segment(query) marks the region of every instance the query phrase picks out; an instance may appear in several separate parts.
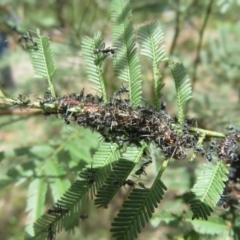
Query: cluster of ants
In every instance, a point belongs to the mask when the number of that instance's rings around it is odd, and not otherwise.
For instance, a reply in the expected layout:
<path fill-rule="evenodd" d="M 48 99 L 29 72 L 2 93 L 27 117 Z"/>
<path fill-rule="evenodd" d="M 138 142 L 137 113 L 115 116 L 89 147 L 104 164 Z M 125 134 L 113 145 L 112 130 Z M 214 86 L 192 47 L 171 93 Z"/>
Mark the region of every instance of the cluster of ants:
<path fill-rule="evenodd" d="M 161 102 L 159 111 L 152 107 L 140 105 L 134 108 L 130 104 L 129 99 L 122 99 L 121 96 L 124 93 L 128 93 L 128 89 L 122 87 L 115 92 L 109 102 L 104 103 L 102 97 L 96 96 L 89 94 L 85 95 L 83 90 L 78 94 L 70 94 L 57 99 L 58 103 L 58 111 L 67 124 L 74 122 L 79 125 L 89 128 L 100 133 L 103 137 L 105 141 L 117 143 L 120 147 L 124 145 L 133 144 L 139 146 L 141 141 L 154 142 L 161 150 L 164 156 L 180 160 L 184 159 L 187 155 L 187 149 L 191 149 L 205 157 L 208 161 L 212 161 L 212 155 L 214 154 L 226 164 L 234 164 L 240 161 L 240 148 L 238 141 L 240 138 L 240 131 L 230 126 L 226 128 L 229 132 L 224 139 L 211 141 L 209 147 L 209 153 L 205 152 L 203 144 L 198 144 L 200 133 L 190 134 L 187 127 L 194 125 L 194 120 L 189 118 L 185 119 L 183 126 L 180 126 L 181 133 L 179 135 L 179 128 L 173 127 L 179 125 L 175 116 L 171 116 L 167 114 L 165 102 Z M 40 104 L 56 101 L 48 92 L 40 102 Z M 70 112 L 69 109 L 78 105 L 83 104 L 83 109 L 75 112 Z M 143 164 L 141 168 L 136 173 L 137 175 L 144 173 L 144 169 L 146 165 Z M 134 185 L 129 182 L 123 182 L 123 184 Z"/>
<path fill-rule="evenodd" d="M 173 128 L 173 124 L 177 124 L 176 119 L 167 114 L 165 102 L 162 102 L 159 111 L 158 111 L 152 107 L 139 105 L 134 109 L 131 105 L 129 99 L 122 99 L 121 94 L 129 92 L 125 87 L 121 87 L 118 91 L 115 92 L 109 102 L 104 103 L 102 97 L 94 96 L 91 94 L 84 94 L 84 89 L 78 94 L 74 93 L 56 99 L 52 97 L 50 92 L 46 92 L 43 99 L 40 100 L 40 105 L 56 102 L 58 106 L 57 113 L 61 118 L 63 118 L 66 124 L 70 124 L 72 122 L 98 132 L 102 135 L 105 141 L 111 142 L 115 142 L 120 146 L 131 144 L 139 145 L 142 140 L 149 142 L 155 142 L 161 149 L 165 157 L 171 157 L 177 159 L 184 159 L 187 155 L 186 148 L 194 148 L 196 145 L 199 137 L 197 134 L 193 136 L 189 134 L 187 127 L 192 123 L 192 119 L 186 119 L 182 131 L 182 135 L 179 135 L 177 130 Z M 56 112 L 47 110 L 43 112 L 45 115 L 56 114 Z M 81 110 L 77 111 L 70 111 L 71 108 L 82 106 Z"/>
<path fill-rule="evenodd" d="M 210 151 L 206 153 L 202 144 L 197 144 L 200 136 L 198 132 L 194 134 L 189 134 L 188 127 L 194 124 L 194 119 L 186 118 L 182 126 L 180 126 L 176 117 L 167 114 L 165 102 L 161 102 L 159 111 L 149 106 L 138 105 L 134 109 L 128 99 L 122 99 L 121 96 L 124 93 L 128 93 L 128 89 L 122 86 L 119 90 L 114 93 L 109 102 L 103 103 L 103 96 L 95 96 L 91 94 L 85 94 L 83 88 L 79 94 L 74 93 L 57 98 L 53 97 L 50 91 L 45 92 L 44 97 L 39 100 L 39 104 L 44 107 L 43 114 L 48 115 L 54 114 L 64 119 L 66 124 L 75 123 L 98 132 L 102 135 L 105 141 L 110 142 L 115 142 L 120 146 L 132 144 L 139 146 L 142 140 L 146 142 L 154 142 L 161 150 L 164 156 L 180 160 L 184 159 L 187 155 L 187 149 L 191 149 L 205 157 L 208 161 L 212 161 L 212 154 L 215 152 L 219 159 L 223 160 L 226 164 L 232 162 L 240 160 L 240 148 L 238 142 L 240 138 L 240 131 L 232 127 L 226 127 L 229 132 L 223 140 L 214 140 L 210 142 Z M 31 101 L 23 95 L 19 94 L 18 99 L 13 102 L 13 105 L 27 108 Z M 48 109 L 43 106 L 48 103 L 56 103 L 57 109 Z M 70 110 L 80 106 L 80 110 Z"/>
<path fill-rule="evenodd" d="M 231 126 L 227 128 L 231 132 L 223 139 L 216 143 L 215 151 L 216 151 L 218 157 L 223 160 L 224 163 L 230 165 L 229 168 L 228 182 L 225 182 L 225 187 L 221 196 L 217 204 L 219 206 L 221 206 L 226 209 L 226 208 L 230 208 L 231 212 L 235 210 L 235 209 L 239 209 L 238 204 L 239 206 L 240 194 L 240 177 L 239 179 L 240 173 L 240 144 L 239 146 L 238 141 L 240 138 L 240 131 L 237 129 L 235 129 Z"/>

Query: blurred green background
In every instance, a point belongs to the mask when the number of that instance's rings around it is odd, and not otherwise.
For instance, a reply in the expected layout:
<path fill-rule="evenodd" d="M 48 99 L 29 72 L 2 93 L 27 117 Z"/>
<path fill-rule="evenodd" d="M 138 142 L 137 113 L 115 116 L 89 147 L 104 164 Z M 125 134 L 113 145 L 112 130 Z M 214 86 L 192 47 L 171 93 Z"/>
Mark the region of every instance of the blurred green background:
<path fill-rule="evenodd" d="M 240 1 L 207 1 L 185 0 L 168 1 L 152 0 L 131 0 L 135 28 L 139 24 L 157 20 L 161 22 L 165 38 L 166 51 L 170 56 L 170 62 L 182 62 L 186 68 L 192 81 L 193 91 L 193 97 L 186 110 L 188 115 L 197 119 L 199 127 L 211 130 L 223 132 L 226 126 L 230 121 L 234 126 L 239 127 L 240 80 L 240 32 L 239 9 Z M 57 69 L 54 78 L 54 83 L 58 96 L 74 92 L 80 92 L 84 86 L 86 92 L 96 94 L 88 81 L 80 48 L 82 39 L 86 36 L 92 37 L 97 31 L 101 31 L 107 46 L 111 46 L 111 34 L 110 1 L 106 0 L 64 0 L 47 0 L 43 1 L 31 0 L 12 1 L 8 0 L 1 0 L 0 5 L 0 32 L 1 36 L 0 65 L 0 85 L 5 87 L 9 94 L 15 98 L 20 94 L 24 94 L 35 100 L 42 97 L 47 88 L 47 81 L 40 79 L 35 79 L 29 56 L 18 42 L 18 36 L 28 30 L 35 31 L 38 27 L 42 34 L 49 36 Z M 82 128 L 74 126 L 65 126 L 62 120 L 54 117 L 47 118 L 32 111 L 23 111 L 17 109 L 1 108 L 0 113 L 0 152 L 6 152 L 10 155 L 2 157 L 0 169 L 0 227 L 1 239 L 8 239 L 15 240 L 23 238 L 23 230 L 26 222 L 31 221 L 25 211 L 28 184 L 31 180 L 31 174 L 26 175 L 27 169 L 22 170 L 24 162 L 31 163 L 30 156 L 11 154 L 11 150 L 24 147 L 48 145 L 54 148 L 69 141 L 70 145 L 75 142 L 79 151 L 71 160 L 79 158 L 76 164 L 67 162 L 68 156 L 61 155 L 61 161 L 66 170 L 68 179 L 72 182 L 76 179 L 78 172 L 85 164 L 90 162 L 92 155 L 98 146 L 100 139 L 99 135 Z M 75 235 L 68 236 L 66 232 L 58 234 L 57 239 L 99 239 L 111 239 L 109 229 L 111 221 L 121 205 L 125 193 L 123 188 L 122 194 L 111 203 L 108 210 L 97 209 L 90 203 L 86 210 L 88 218 L 79 222 L 79 228 L 75 228 Z M 193 164 L 177 164 L 164 175 L 164 182 L 170 190 L 158 209 L 174 210 L 187 207 L 173 199 L 177 194 L 183 194 L 192 187 L 192 172 Z M 176 114 L 176 105 L 174 83 L 166 64 L 162 64 L 162 74 L 166 85 L 163 91 L 169 113 Z M 153 103 L 151 66 L 151 62 L 141 58 L 143 79 L 143 96 L 146 102 Z M 170 229 L 166 225 L 156 228 L 149 224 L 140 235 L 138 239 L 174 239 Z M 108 57 L 103 67 L 107 90 L 109 96 L 123 84 L 114 78 L 113 74 L 111 57 Z M 49 192 L 46 202 L 46 209 L 52 206 L 54 200 Z M 20 164 L 16 174 L 16 163 Z M 87 140 L 88 148 L 83 146 Z M 89 142 L 91 142 L 91 148 L 89 151 Z M 181 184 L 176 187 L 180 180 Z"/>

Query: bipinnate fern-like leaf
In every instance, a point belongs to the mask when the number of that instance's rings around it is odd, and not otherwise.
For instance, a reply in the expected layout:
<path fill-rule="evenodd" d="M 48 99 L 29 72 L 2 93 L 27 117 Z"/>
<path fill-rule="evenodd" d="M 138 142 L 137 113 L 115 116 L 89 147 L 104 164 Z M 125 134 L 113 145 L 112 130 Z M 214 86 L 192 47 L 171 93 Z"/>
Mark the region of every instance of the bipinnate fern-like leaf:
<path fill-rule="evenodd" d="M 219 200 L 225 186 L 224 182 L 228 180 L 228 171 L 222 161 L 218 161 L 216 165 L 209 163 L 204 165 L 204 169 L 198 176 L 197 181 L 191 190 L 195 197 L 190 201 L 190 206 L 193 213 L 192 219 L 198 218 L 197 219 L 201 218 L 207 220 Z"/>
<path fill-rule="evenodd" d="M 123 153 L 121 158 L 113 166 L 111 173 L 107 178 L 105 182 L 99 190 L 96 195 L 95 201 L 94 203 L 100 207 L 108 208 L 107 207 L 107 206 L 119 189 L 119 188 L 123 186 L 122 184 L 125 179 L 126 181 L 126 179 L 134 167 L 141 157 L 143 153 L 143 152 L 147 145 L 143 144 L 141 148 L 133 147 L 128 147 L 125 153 Z"/>
<path fill-rule="evenodd" d="M 110 172 L 111 163 L 115 161 L 120 157 L 120 153 L 117 144 L 112 145 L 109 143 L 102 143 L 97 151 L 93 157 L 93 164 L 89 165 L 84 169 L 83 169 L 79 175 L 81 179 L 72 184 L 70 188 L 63 195 L 57 202 L 53 208 L 56 209 L 64 210 L 63 213 L 57 214 L 52 214 L 46 213 L 34 223 L 34 227 L 35 235 L 32 239 L 43 239 L 47 236 L 48 232 L 49 226 L 52 226 L 52 232 L 58 232 L 62 230 L 62 229 L 69 230 L 73 228 L 79 219 L 79 214 L 86 204 L 87 200 L 88 193 L 90 192 L 91 196 L 93 197 L 95 193 L 102 184 L 107 176 L 106 172 Z"/>
<path fill-rule="evenodd" d="M 160 73 L 159 64 L 161 62 L 168 60 L 168 58 L 165 51 L 165 45 L 163 44 L 164 36 L 162 30 L 158 21 L 147 24 L 143 24 L 138 27 L 138 41 L 140 45 L 141 54 L 146 56 L 150 58 L 152 60 L 153 66 L 154 89 L 155 95 L 155 102 L 156 106 L 159 106 L 159 100 L 162 96 L 161 91 L 164 85 L 162 81 L 162 77 Z"/>
<path fill-rule="evenodd" d="M 100 53 L 95 54 L 94 51 L 95 49 L 99 49 L 101 50 L 105 48 L 105 45 L 101 38 L 101 34 L 99 31 L 94 37 L 93 39 L 88 37 L 84 37 L 81 47 L 86 67 L 87 74 L 90 81 L 97 85 L 97 86 L 98 87 L 94 88 L 97 92 L 103 96 L 104 103 L 105 101 L 106 103 L 107 99 L 106 92 L 101 68 L 103 60 L 105 59 L 107 55 L 100 52 Z"/>
<path fill-rule="evenodd" d="M 69 230 L 74 227 L 74 225 L 79 217 L 79 212 L 84 207 L 82 203 L 86 203 L 87 194 L 89 187 L 89 183 L 85 180 L 78 180 L 72 184 L 68 191 L 64 194 L 54 207 L 55 209 L 59 209 L 66 210 L 61 213 L 57 214 L 49 214 L 47 213 L 41 216 L 34 224 L 34 231 L 35 235 L 30 239 L 45 239 L 48 234 L 48 231 L 51 225 L 53 233 L 61 231 L 63 229 Z"/>
<path fill-rule="evenodd" d="M 132 105 L 136 105 L 140 103 L 142 90 L 141 89 L 141 77 L 140 66 L 136 48 L 135 43 L 135 36 L 133 28 L 132 17 L 131 11 L 130 4 L 128 0 L 112 0 L 111 3 L 112 32 L 113 46 L 116 50 L 114 55 L 113 62 L 114 70 L 116 77 L 123 80 L 127 82 L 129 86 L 129 95 L 130 101 Z"/>
<path fill-rule="evenodd" d="M 184 120 L 183 105 L 183 103 L 190 99 L 192 96 L 192 90 L 189 77 L 182 63 L 173 63 L 169 66 L 172 72 L 174 78 L 176 91 L 177 98 L 178 104 L 178 122 L 182 125 Z"/>
<path fill-rule="evenodd" d="M 137 238 L 137 237 L 141 230 L 149 220 L 152 216 L 155 209 L 163 198 L 164 192 L 167 188 L 158 177 L 151 188 L 146 188 L 142 189 L 138 188 L 133 189 L 128 198 L 124 203 L 116 218 L 114 218 L 110 231 L 113 233 L 113 237 L 120 240 Z"/>
<path fill-rule="evenodd" d="M 49 89 L 54 97 L 56 97 L 52 82 L 54 73 L 56 69 L 52 54 L 52 50 L 51 50 L 49 37 L 44 36 L 40 36 L 38 32 L 35 40 L 37 44 L 37 46 L 32 46 L 28 48 L 28 50 L 30 54 L 32 65 L 34 69 L 35 75 L 35 77 L 40 78 L 45 78 L 49 81 L 48 82 Z"/>

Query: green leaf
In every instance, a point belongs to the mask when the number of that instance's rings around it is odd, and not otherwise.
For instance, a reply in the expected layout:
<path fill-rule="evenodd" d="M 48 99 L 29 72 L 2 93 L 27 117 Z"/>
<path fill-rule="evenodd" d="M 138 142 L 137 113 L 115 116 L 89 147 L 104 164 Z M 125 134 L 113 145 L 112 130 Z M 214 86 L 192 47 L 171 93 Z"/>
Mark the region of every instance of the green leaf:
<path fill-rule="evenodd" d="M 73 229 L 77 222 L 78 222 L 80 210 L 84 207 L 82 203 L 86 203 L 86 199 L 88 190 L 89 189 L 89 185 L 86 180 L 76 180 L 71 186 L 58 201 L 54 207 L 60 209 L 66 209 L 67 211 L 60 214 L 50 214 L 46 213 L 39 218 L 34 224 L 34 231 L 35 235 L 31 238 L 27 239 L 45 239 L 48 233 L 49 226 L 52 226 L 54 232 L 58 232 L 64 229 L 68 230 Z"/>
<path fill-rule="evenodd" d="M 54 73 L 56 68 L 55 69 L 55 65 L 52 54 L 52 50 L 51 50 L 49 37 L 44 36 L 40 36 L 40 34 L 37 34 L 37 36 L 35 40 L 37 44 L 37 46 L 30 47 L 28 48 L 30 55 L 35 74 L 35 77 L 40 78 L 46 78 L 48 81 L 49 89 L 54 97 L 56 97 L 52 82 Z"/>
<path fill-rule="evenodd" d="M 155 95 L 155 103 L 158 108 L 159 106 L 159 99 L 162 97 L 161 90 L 165 84 L 162 81 L 162 77 L 160 73 L 159 64 L 161 62 L 168 60 L 168 58 L 166 55 L 165 49 L 165 45 L 163 45 L 163 42 L 164 38 L 162 30 L 158 21 L 147 24 L 143 24 L 138 27 L 138 39 L 140 46 L 141 54 L 146 56 L 150 58 L 152 60 L 153 66 L 154 89 Z"/>
<path fill-rule="evenodd" d="M 218 161 L 216 165 L 209 163 L 204 165 L 204 169 L 198 176 L 197 181 L 191 190 L 195 197 L 190 202 L 191 209 L 193 213 L 193 219 L 195 218 L 199 219 L 200 218 L 207 220 L 217 203 L 222 193 L 225 186 L 224 182 L 228 180 L 228 171 L 222 161 Z"/>
<path fill-rule="evenodd" d="M 174 78 L 176 91 L 178 104 L 178 122 L 182 125 L 184 120 L 183 105 L 183 103 L 190 99 L 192 96 L 192 91 L 191 87 L 190 80 L 189 76 L 188 76 L 184 67 L 183 64 L 179 63 L 173 63 L 169 66 L 172 72 Z"/>
<path fill-rule="evenodd" d="M 124 203 L 116 218 L 114 218 L 110 231 L 113 233 L 113 237 L 120 240 L 137 238 L 139 232 L 141 232 L 141 228 L 145 226 L 146 222 L 148 222 L 159 203 L 163 199 L 164 191 L 167 190 L 166 186 L 162 183 L 160 179 L 157 178 L 154 183 L 150 190 L 149 188 L 142 189 L 137 188 L 133 189 L 128 198 Z"/>
<path fill-rule="evenodd" d="M 130 4 L 128 0 L 112 0 L 111 3 L 112 30 L 113 46 L 118 49 L 114 55 L 114 59 L 113 63 L 115 76 L 127 82 L 129 86 L 129 95 L 130 101 L 132 105 L 136 105 L 140 103 L 141 99 L 142 92 L 141 87 L 141 77 L 140 66 L 136 48 L 135 45 L 135 36 L 133 28 L 132 17 L 131 11 Z"/>
<path fill-rule="evenodd" d="M 107 97 L 101 68 L 103 60 L 107 57 L 107 55 L 102 53 L 97 54 L 93 54 L 95 49 L 100 49 L 104 48 L 105 44 L 103 42 L 101 38 L 101 33 L 99 32 L 95 34 L 94 38 L 85 37 L 83 40 L 81 47 L 86 67 L 87 74 L 90 81 L 97 85 L 97 88 L 93 88 L 103 96 L 104 103 L 105 102 L 107 101 Z"/>
<path fill-rule="evenodd" d="M 54 208 L 63 209 L 68 210 L 62 214 L 57 215 L 47 214 L 47 213 L 42 216 L 34 223 L 34 227 L 35 235 L 32 239 L 44 239 L 47 235 L 47 230 L 51 224 L 54 230 L 58 232 L 63 229 L 69 230 L 74 228 L 74 226 L 78 223 L 79 217 L 80 212 L 84 209 L 87 201 L 87 197 L 89 193 L 93 196 L 95 193 L 96 189 L 98 189 L 106 178 L 106 170 L 104 170 L 104 167 L 109 167 L 107 172 L 111 172 L 109 165 L 110 166 L 112 162 L 119 158 L 120 154 L 117 148 L 118 148 L 117 144 L 112 145 L 112 147 L 110 143 L 102 143 L 93 158 L 93 164 L 89 165 L 81 171 L 79 175 L 81 179 L 72 184 L 68 190 L 64 193 L 54 206 Z M 48 174 L 51 173 L 52 175 L 59 174 L 63 171 L 56 167 L 54 161 L 49 161 L 49 163 L 46 163 L 45 170 Z M 54 191 L 58 191 L 58 187 L 61 191 L 66 187 L 60 181 L 62 180 L 60 178 L 52 187 Z M 93 177 L 93 182 L 89 181 L 90 177 Z"/>

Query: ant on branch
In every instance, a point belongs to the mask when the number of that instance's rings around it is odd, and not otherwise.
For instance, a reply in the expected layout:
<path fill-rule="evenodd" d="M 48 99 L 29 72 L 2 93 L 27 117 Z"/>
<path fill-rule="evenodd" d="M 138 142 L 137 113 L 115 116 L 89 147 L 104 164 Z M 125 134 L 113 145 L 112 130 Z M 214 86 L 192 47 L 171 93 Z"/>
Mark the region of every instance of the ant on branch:
<path fill-rule="evenodd" d="M 60 215 L 64 213 L 66 213 L 70 210 L 62 208 L 58 203 L 56 207 L 53 207 L 47 210 L 47 213 L 51 215 L 60 214 Z"/>
<path fill-rule="evenodd" d="M 120 89 L 113 94 L 111 103 L 115 106 L 119 105 L 117 106 L 120 106 L 123 102 L 124 104 L 126 103 L 122 101 L 120 96 L 122 95 L 120 94 L 127 93 L 130 91 L 122 85 Z"/>
<path fill-rule="evenodd" d="M 120 95 L 123 93 L 126 93 L 130 91 L 122 85 L 120 89 L 118 91 L 114 92 L 114 94 L 115 96 Z"/>
<path fill-rule="evenodd" d="M 17 100 L 14 100 L 13 105 L 19 105 L 21 110 L 23 109 L 21 108 L 27 109 L 25 110 L 29 110 L 28 105 L 31 102 L 29 98 L 21 94 L 19 94 Z"/>
<path fill-rule="evenodd" d="M 83 172 L 81 172 L 79 176 L 84 179 L 86 179 L 89 184 L 93 184 L 95 181 L 94 174 L 96 170 L 97 169 L 93 169 L 92 164 L 91 162 L 91 168 L 86 168 L 88 169 L 83 170 Z"/>
<path fill-rule="evenodd" d="M 44 98 L 39 101 L 40 104 L 43 105 L 47 103 L 51 103 L 55 101 L 56 100 L 52 95 L 52 94 L 49 90 L 44 93 Z"/>
<path fill-rule="evenodd" d="M 117 185 L 122 187 L 122 186 L 126 187 L 124 186 L 127 185 L 131 187 L 135 187 L 136 183 L 130 179 L 125 180 L 121 181 L 123 180 L 115 180 L 113 181 L 113 185 Z"/>
<path fill-rule="evenodd" d="M 123 180 L 118 178 L 116 179 L 112 182 L 113 185 L 123 187 L 126 189 L 125 185 L 128 185 L 130 187 L 134 187 L 139 184 L 136 183 L 136 182 L 130 179 Z M 113 173 L 117 178 L 117 176 L 113 171 Z"/>
<path fill-rule="evenodd" d="M 95 179 L 94 178 L 94 172 L 92 168 L 92 166 L 89 170 L 89 167 L 87 171 L 88 174 L 87 179 L 89 184 L 90 184 L 94 183 Z"/>
<path fill-rule="evenodd" d="M 233 126 L 230 122 L 227 127 L 225 129 L 228 131 L 232 131 L 236 130 L 234 126 Z"/>
<path fill-rule="evenodd" d="M 98 49 L 98 48 L 94 50 L 94 54 L 97 54 L 102 53 L 107 55 L 111 54 L 114 55 L 115 51 L 117 48 L 107 47 L 109 48 L 103 49 Z"/>
<path fill-rule="evenodd" d="M 32 43 L 33 46 L 37 47 L 37 42 L 34 40 L 33 39 L 31 34 L 29 30 L 27 33 L 27 35 L 20 35 L 18 39 L 18 42 L 21 43 L 25 50 L 27 49 L 29 43 Z"/>

